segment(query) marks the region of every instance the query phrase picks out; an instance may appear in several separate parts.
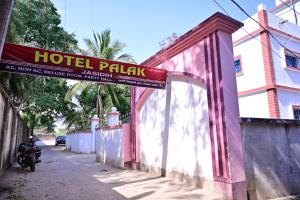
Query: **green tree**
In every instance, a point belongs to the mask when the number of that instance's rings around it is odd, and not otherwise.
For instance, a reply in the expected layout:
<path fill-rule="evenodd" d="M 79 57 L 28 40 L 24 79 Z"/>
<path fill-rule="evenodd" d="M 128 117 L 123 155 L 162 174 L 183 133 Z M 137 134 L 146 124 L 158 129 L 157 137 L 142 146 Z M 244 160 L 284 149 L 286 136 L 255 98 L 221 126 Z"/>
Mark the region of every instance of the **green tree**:
<path fill-rule="evenodd" d="M 68 88 L 65 81 L 57 79 L 53 79 L 10 73 L 0 73 L 0 83 L 7 92 L 14 104 L 21 109 L 23 118 L 31 129 L 33 132 L 34 126 L 46 126 L 49 130 L 53 129 L 55 120 L 59 117 L 68 114 L 70 105 L 64 101 L 65 92 L 70 88 Z M 74 34 L 66 32 L 60 25 L 61 22 L 60 17 L 53 3 L 49 0 L 15 0 L 15 2 L 8 30 L 6 41 L 13 43 L 48 49 L 53 50 L 71 52 L 79 52 L 77 42 Z"/>
<path fill-rule="evenodd" d="M 55 50 L 69 52 L 73 52 L 78 51 L 77 41 L 75 37 L 74 33 L 69 33 L 64 30 L 60 25 L 61 22 L 60 17 L 53 3 L 49 0 L 16 0 L 14 5 L 12 14 L 9 26 L 6 40 L 9 42 L 43 48 L 51 50 Z"/>
<path fill-rule="evenodd" d="M 70 102 L 69 107 L 70 105 L 70 108 L 66 114 L 65 117 L 64 124 L 66 124 L 69 132 L 76 130 L 85 130 L 90 128 L 90 119 L 96 111 L 96 101 L 95 101 L 97 94 L 97 87 L 94 85 L 89 85 L 80 93 L 82 94 L 76 94 L 75 97 L 77 103 Z"/>
<path fill-rule="evenodd" d="M 31 83 L 34 81 L 36 77 L 23 75 L 11 73 L 1 73 L 0 71 L 0 84 L 5 90 L 9 96 L 13 103 L 15 107 L 20 108 L 24 100 L 25 99 L 31 94 L 31 90 L 32 86 Z"/>
<path fill-rule="evenodd" d="M 93 39 L 86 39 L 84 40 L 88 48 L 89 49 L 83 53 L 87 55 L 104 59 L 117 60 L 119 61 L 135 63 L 135 62 L 131 55 L 127 54 L 121 54 L 126 45 L 118 40 L 114 41 L 111 40 L 111 34 L 110 30 L 105 30 L 101 33 L 93 32 Z M 130 99 L 129 91 L 129 87 L 127 87 L 116 85 L 97 83 L 97 110 L 98 116 L 103 117 L 104 111 L 110 109 L 114 105 L 120 110 L 122 114 L 130 109 L 130 104 L 128 99 Z M 80 81 L 73 85 L 73 86 L 66 95 L 66 99 L 70 100 L 73 96 L 92 84 L 92 83 Z"/>
<path fill-rule="evenodd" d="M 20 44 L 60 51 L 74 52 L 78 51 L 77 41 L 74 34 L 67 33 L 60 25 L 61 22 L 60 17 L 53 3 L 49 0 L 15 0 L 15 2 L 8 30 L 6 41 L 18 44 Z M 16 107 L 20 107 L 26 98 L 31 95 L 34 85 L 31 85 L 36 77 L 32 76 L 9 73 L 4 72 L 0 72 L 0 83 L 7 92 Z"/>
<path fill-rule="evenodd" d="M 33 93 L 29 96 L 26 99 L 22 105 L 21 109 L 23 118 L 25 119 L 33 134 L 34 127 L 38 126 L 47 127 L 49 131 L 53 131 L 55 121 L 59 118 L 64 116 L 69 113 L 70 108 L 67 101 L 64 100 L 65 95 L 69 89 L 65 80 L 60 80 L 52 78 L 45 78 L 41 79 L 35 79 L 31 85 L 34 85 L 33 89 Z"/>

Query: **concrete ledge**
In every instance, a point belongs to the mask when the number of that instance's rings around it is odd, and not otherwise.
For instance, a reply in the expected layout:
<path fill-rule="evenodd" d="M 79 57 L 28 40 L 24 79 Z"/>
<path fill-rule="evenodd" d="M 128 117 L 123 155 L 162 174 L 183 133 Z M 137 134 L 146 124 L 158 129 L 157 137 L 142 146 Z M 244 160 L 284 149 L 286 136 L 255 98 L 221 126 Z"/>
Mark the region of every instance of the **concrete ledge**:
<path fill-rule="evenodd" d="M 240 123 L 245 125 L 250 124 L 262 124 L 275 125 L 273 126 L 280 125 L 278 126 L 285 125 L 291 125 L 300 126 L 300 120 L 282 119 L 276 119 L 258 118 L 240 118 Z"/>
<path fill-rule="evenodd" d="M 103 130 L 110 130 L 121 129 L 122 127 L 122 125 L 116 125 L 112 126 L 105 126 L 97 128 L 96 127 L 96 131 Z"/>
<path fill-rule="evenodd" d="M 240 200 L 244 200 L 244 196 L 245 198 L 247 195 L 245 190 L 243 189 L 246 188 L 246 181 L 237 182 L 233 183 L 228 183 L 217 181 L 214 182 L 215 192 L 222 193 L 223 193 L 225 199 Z"/>
<path fill-rule="evenodd" d="M 150 166 L 145 165 L 147 164 L 141 163 L 140 165 L 140 169 L 143 171 L 149 172 L 155 175 L 160 176 L 162 175 L 162 172 L 166 173 L 167 178 L 168 177 L 171 177 L 175 179 L 185 183 L 186 184 L 195 186 L 200 188 L 204 188 L 210 191 L 214 192 L 214 181 L 212 180 L 207 179 L 203 177 L 195 176 L 191 176 L 180 172 L 174 171 L 167 171 L 161 169 L 161 168 Z"/>
<path fill-rule="evenodd" d="M 96 154 L 96 161 L 100 163 L 110 165 L 116 168 L 122 169 L 126 169 L 125 168 L 124 162 L 123 162 L 119 160 L 112 159 L 106 158 L 104 158 Z"/>
<path fill-rule="evenodd" d="M 67 135 L 78 134 L 89 134 L 93 132 L 89 130 L 83 130 L 81 131 L 75 131 L 67 134 Z"/>

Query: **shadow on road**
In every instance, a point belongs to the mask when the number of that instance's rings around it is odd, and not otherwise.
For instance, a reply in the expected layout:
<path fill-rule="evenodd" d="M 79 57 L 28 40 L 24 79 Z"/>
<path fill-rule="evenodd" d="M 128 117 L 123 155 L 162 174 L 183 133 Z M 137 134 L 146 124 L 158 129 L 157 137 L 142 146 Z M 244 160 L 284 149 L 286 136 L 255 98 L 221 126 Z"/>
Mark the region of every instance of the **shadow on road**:
<path fill-rule="evenodd" d="M 191 199 L 219 199 L 212 195 L 206 191 L 175 182 L 171 179 L 164 177 L 158 177 L 144 172 L 118 169 L 102 164 L 96 163 L 94 154 L 76 154 L 66 151 L 64 146 L 42 146 L 42 162 L 37 165 L 35 172 L 31 172 L 16 165 L 9 169 L 4 176 L 0 177 L 0 186 L 6 188 L 10 188 L 14 195 L 19 197 L 20 200 L 82 200 L 82 199 L 89 200 L 121 200 L 130 199 L 134 200 L 139 199 L 185 199 L 185 196 Z M 6 199 L 10 194 L 8 190 L 0 191 L 0 199 Z"/>

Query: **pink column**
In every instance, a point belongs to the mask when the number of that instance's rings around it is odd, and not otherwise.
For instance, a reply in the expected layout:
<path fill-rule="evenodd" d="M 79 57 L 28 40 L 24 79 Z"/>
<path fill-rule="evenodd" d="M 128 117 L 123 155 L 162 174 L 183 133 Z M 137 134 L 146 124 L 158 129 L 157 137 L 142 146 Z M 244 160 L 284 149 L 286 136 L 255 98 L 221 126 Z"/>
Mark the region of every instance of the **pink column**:
<path fill-rule="evenodd" d="M 241 134 L 239 120 L 239 116 L 238 101 L 235 74 L 233 64 L 233 58 L 231 34 L 221 31 L 216 31 L 208 36 L 205 40 L 206 82 L 208 95 L 210 132 L 211 138 L 212 154 L 213 168 L 215 183 L 215 188 L 219 191 L 225 194 L 228 199 L 246 199 L 246 186 L 244 166 L 244 161 Z"/>

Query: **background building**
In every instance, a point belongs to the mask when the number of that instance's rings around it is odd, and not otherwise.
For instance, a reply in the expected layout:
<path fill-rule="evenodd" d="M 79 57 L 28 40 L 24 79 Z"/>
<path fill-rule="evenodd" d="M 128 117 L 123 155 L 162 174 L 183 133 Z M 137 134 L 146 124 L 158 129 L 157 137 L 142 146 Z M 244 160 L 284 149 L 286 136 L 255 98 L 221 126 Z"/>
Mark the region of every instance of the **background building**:
<path fill-rule="evenodd" d="M 233 34 L 234 56 L 235 56 L 234 63 L 236 75 L 239 99 L 240 117 L 246 117 L 269 118 L 296 119 L 300 119 L 300 28 L 297 24 L 300 18 L 300 0 L 288 0 L 286 1 L 276 0 L 276 7 L 268 12 L 263 4 L 258 6 L 258 13 L 249 18 L 244 21 L 244 27 Z"/>

